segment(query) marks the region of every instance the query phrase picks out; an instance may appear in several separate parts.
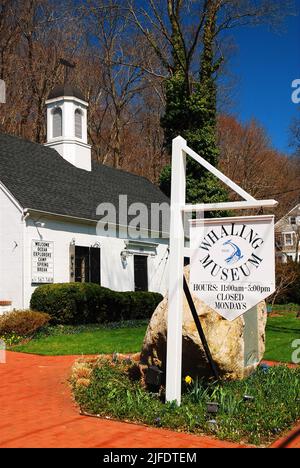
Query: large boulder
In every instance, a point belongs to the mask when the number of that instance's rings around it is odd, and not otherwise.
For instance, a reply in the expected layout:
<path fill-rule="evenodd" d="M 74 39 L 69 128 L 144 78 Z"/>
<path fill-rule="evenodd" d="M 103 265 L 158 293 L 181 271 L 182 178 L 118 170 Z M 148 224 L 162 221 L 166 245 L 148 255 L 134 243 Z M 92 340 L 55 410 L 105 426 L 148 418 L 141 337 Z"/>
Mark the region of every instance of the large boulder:
<path fill-rule="evenodd" d="M 265 330 L 267 318 L 267 310 L 265 302 L 262 302 L 242 316 L 232 322 L 226 320 L 200 300 L 194 296 L 195 306 L 206 336 L 212 356 L 218 368 L 222 378 L 230 380 L 240 380 L 253 373 L 261 361 L 265 351 Z M 194 321 L 186 299 L 184 297 L 183 320 L 183 366 L 182 373 L 183 377 L 189 375 L 193 377 L 211 376 L 211 372 L 209 364 Z M 141 354 L 141 365 L 157 365 L 165 372 L 166 358 L 167 324 L 168 301 L 167 296 L 159 305 L 153 315 L 146 333 Z M 188 270 L 185 274 L 188 278 Z"/>

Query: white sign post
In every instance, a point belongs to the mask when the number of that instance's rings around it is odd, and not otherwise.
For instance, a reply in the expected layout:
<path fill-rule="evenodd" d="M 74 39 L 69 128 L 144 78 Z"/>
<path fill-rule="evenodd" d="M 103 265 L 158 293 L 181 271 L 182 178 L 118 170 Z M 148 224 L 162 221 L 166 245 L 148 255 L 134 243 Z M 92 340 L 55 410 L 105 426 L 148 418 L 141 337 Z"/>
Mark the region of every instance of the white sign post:
<path fill-rule="evenodd" d="M 256 218 L 240 218 L 221 220 L 210 220 L 205 222 L 201 219 L 194 222 L 191 240 L 191 249 L 185 249 L 184 214 L 193 212 L 198 213 L 202 219 L 205 211 L 218 211 L 267 208 L 277 207 L 277 202 L 273 200 L 256 200 L 250 195 L 187 146 L 187 142 L 180 136 L 173 140 L 172 161 L 171 208 L 170 243 L 170 259 L 167 352 L 166 385 L 166 401 L 181 404 L 182 357 L 182 330 L 184 257 L 191 257 L 191 283 L 193 287 L 193 292 L 197 294 L 222 315 L 230 320 L 233 320 L 273 292 L 275 287 L 274 268 L 274 217 Z M 187 154 L 239 195 L 245 201 L 208 204 L 186 205 L 186 158 Z M 243 297 L 237 296 L 230 301 L 226 295 L 217 297 L 216 291 L 199 291 L 206 288 L 215 285 L 217 281 L 211 273 L 221 273 L 218 285 L 218 293 L 227 292 L 222 290 L 222 284 L 229 286 L 233 283 L 225 279 L 227 269 L 229 279 L 232 274 L 236 278 L 243 268 L 248 275 L 247 265 L 251 275 L 245 283 Z M 241 304 L 246 310 L 236 309 L 230 303 Z M 200 248 L 203 243 L 207 243 L 207 250 Z M 252 261 L 243 262 L 249 254 Z M 258 278 L 258 270 L 257 265 L 263 271 Z M 231 306 L 229 311 L 226 302 Z M 260 260 L 263 254 L 265 259 Z M 268 273 L 270 278 L 265 277 Z M 224 228 L 222 232 L 222 221 Z"/>
<path fill-rule="evenodd" d="M 32 284 L 50 284 L 54 282 L 54 243 L 50 241 L 38 241 L 32 240 Z"/>

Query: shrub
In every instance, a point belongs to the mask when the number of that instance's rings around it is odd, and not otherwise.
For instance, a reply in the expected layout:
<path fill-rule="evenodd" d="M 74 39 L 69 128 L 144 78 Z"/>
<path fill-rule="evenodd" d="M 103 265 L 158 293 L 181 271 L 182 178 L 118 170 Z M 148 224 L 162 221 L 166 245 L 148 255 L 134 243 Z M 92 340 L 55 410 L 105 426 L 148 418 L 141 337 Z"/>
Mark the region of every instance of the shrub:
<path fill-rule="evenodd" d="M 109 291 L 95 284 L 83 283 L 71 283 L 69 284 L 64 284 L 42 285 L 35 290 L 32 296 L 30 306 L 34 310 L 42 310 L 51 316 L 51 321 L 56 324 L 84 324 L 97 322 L 97 317 L 106 316 L 105 304 L 107 302 L 105 298 Z"/>
<path fill-rule="evenodd" d="M 30 305 L 32 310 L 42 310 L 50 315 L 52 323 L 70 325 L 115 322 L 126 320 L 145 319 L 149 319 L 162 298 L 161 294 L 146 292 L 116 292 L 98 285 L 89 283 L 69 283 L 65 284 L 43 285 L 35 290 L 32 296 Z"/>
<path fill-rule="evenodd" d="M 160 294 L 147 292 L 113 292 L 109 299 L 110 299 L 110 318 L 112 322 L 132 320 L 137 320 L 150 319 L 156 308 L 163 298 Z"/>
<path fill-rule="evenodd" d="M 50 320 L 50 316 L 47 314 L 34 311 L 14 311 L 3 315 L 0 318 L 0 335 L 16 335 L 24 337 L 32 335 L 47 324 Z"/>

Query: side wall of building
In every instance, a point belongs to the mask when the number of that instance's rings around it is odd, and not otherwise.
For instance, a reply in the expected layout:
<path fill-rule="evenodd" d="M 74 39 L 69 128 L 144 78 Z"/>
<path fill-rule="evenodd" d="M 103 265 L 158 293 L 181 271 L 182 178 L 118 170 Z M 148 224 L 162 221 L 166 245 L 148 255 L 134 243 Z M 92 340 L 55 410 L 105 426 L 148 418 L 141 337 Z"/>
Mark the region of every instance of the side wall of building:
<path fill-rule="evenodd" d="M 10 197 L 5 188 L 0 185 L 0 274 L 0 301 L 12 301 L 12 307 L 17 308 L 23 308 L 23 267 L 23 239 L 24 227 L 22 219 L 22 210 L 14 200 Z"/>
<path fill-rule="evenodd" d="M 74 244 L 81 247 L 91 247 L 97 245 L 101 248 L 101 285 L 117 291 L 134 291 L 134 257 L 131 253 L 122 263 L 121 253 L 126 249 L 125 240 L 114 237 L 97 236 L 96 225 L 65 221 L 49 217 L 35 217 L 31 216 L 27 220 L 25 251 L 25 282 L 26 286 L 25 295 L 25 304 L 29 305 L 31 296 L 36 287 L 32 282 L 32 241 L 50 241 L 54 243 L 54 283 L 70 282 L 70 245 Z M 167 289 L 168 265 L 168 240 L 159 240 L 155 255 L 148 255 L 148 269 L 149 291 L 158 292 L 165 294 Z M 157 241 L 152 239 L 148 242 L 154 243 Z"/>

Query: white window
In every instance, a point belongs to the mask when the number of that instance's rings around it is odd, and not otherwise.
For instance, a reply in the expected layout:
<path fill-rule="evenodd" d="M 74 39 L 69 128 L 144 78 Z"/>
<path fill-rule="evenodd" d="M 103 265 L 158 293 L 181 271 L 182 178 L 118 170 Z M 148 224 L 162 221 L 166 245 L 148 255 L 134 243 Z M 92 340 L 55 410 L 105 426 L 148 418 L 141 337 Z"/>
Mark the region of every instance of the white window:
<path fill-rule="evenodd" d="M 297 218 L 295 217 L 291 217 L 290 220 L 290 225 L 297 225 Z"/>
<path fill-rule="evenodd" d="M 53 138 L 56 138 L 62 136 L 62 111 L 60 108 L 56 108 L 53 112 Z"/>
<path fill-rule="evenodd" d="M 82 139 L 82 114 L 81 110 L 77 109 L 76 108 L 75 115 L 75 137 L 78 138 Z"/>
<path fill-rule="evenodd" d="M 288 233 L 284 234 L 284 245 L 287 246 L 293 246 L 294 242 L 293 237 L 293 233 Z"/>

